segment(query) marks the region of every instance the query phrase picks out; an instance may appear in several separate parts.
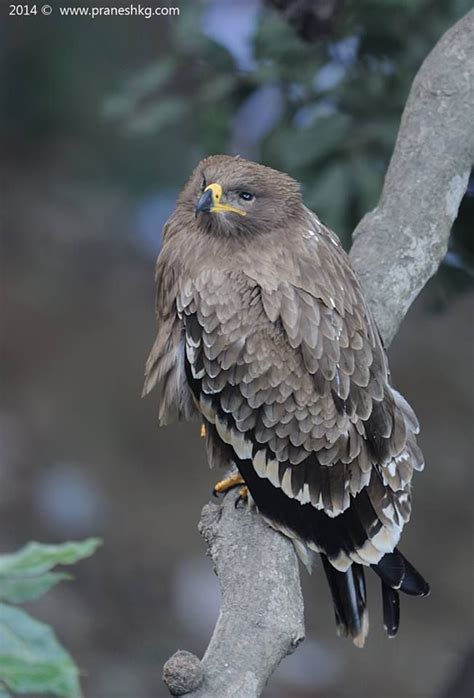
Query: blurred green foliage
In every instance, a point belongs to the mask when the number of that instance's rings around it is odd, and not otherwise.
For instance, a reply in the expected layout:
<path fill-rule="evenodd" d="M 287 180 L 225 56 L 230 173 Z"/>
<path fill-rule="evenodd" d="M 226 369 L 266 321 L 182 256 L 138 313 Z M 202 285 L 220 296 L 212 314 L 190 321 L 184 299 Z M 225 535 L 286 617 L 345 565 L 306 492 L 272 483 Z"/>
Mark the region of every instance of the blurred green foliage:
<path fill-rule="evenodd" d="M 212 38 L 206 34 L 209 16 L 220 3 L 200 0 L 183 5 L 180 17 L 147 26 L 140 44 L 140 33 L 127 21 L 95 21 L 78 33 L 78 23 L 57 19 L 48 25 L 61 31 L 45 35 L 48 45 L 40 56 L 9 56 L 16 82 L 6 80 L 11 89 L 5 113 L 17 127 L 23 122 L 38 148 L 47 130 L 73 131 L 102 153 L 100 165 L 91 173 L 89 151 L 77 152 L 74 166 L 88 184 L 116 182 L 140 196 L 160 189 L 178 190 L 198 160 L 207 154 L 240 150 L 233 136 L 240 109 L 260 87 L 272 85 L 280 91 L 281 109 L 254 152 L 244 153 L 289 173 L 303 184 L 305 201 L 336 231 L 348 248 L 351 233 L 362 216 L 376 204 L 396 137 L 400 118 L 412 81 L 420 65 L 441 35 L 472 7 L 472 0 L 348 0 L 334 22 L 332 36 L 316 42 L 304 42 L 277 11 L 264 4 L 257 13 L 247 49 L 253 55 L 252 64 L 241 67 L 229 47 L 234 25 L 222 21 L 222 37 Z M 464 269 L 472 270 L 474 199 L 465 201 L 452 238 L 452 248 Z M 28 104 L 15 87 L 25 74 L 36 78 L 29 82 Z M 256 121 L 262 117 L 266 107 L 260 103 Z M 134 58 L 147 55 L 147 61 Z"/>
<path fill-rule="evenodd" d="M 382 3 L 365 0 L 348 2 L 335 26 L 335 34 L 331 41 L 305 44 L 277 12 L 269 10 L 261 13 L 253 40 L 255 67 L 245 72 L 237 70 L 231 54 L 196 30 L 202 17 L 202 3 L 187 8 L 186 17 L 174 25 L 172 55 L 143 71 L 106 102 L 105 113 L 110 117 L 119 117 L 125 128 L 136 133 L 157 134 L 164 130 L 184 134 L 202 154 L 228 150 L 232 117 L 239 105 L 259 85 L 271 83 L 281 87 L 285 106 L 280 119 L 262 144 L 262 158 L 266 163 L 288 171 L 304 184 L 307 202 L 348 242 L 350 233 L 362 215 L 376 203 L 395 140 L 401 115 L 412 80 L 423 60 L 443 32 L 472 7 L 469 0 L 435 2 L 424 0 L 392 0 Z M 318 89 L 316 75 L 330 63 L 334 69 L 342 68 L 340 79 L 327 89 Z M 338 55 L 338 43 L 348 37 L 356 39 L 358 46 L 354 59 Z M 312 117 L 306 125 L 298 125 L 298 115 L 303 108 Z"/>
<path fill-rule="evenodd" d="M 100 544 L 99 539 L 88 539 L 81 542 L 69 542 L 58 545 L 48 545 L 31 542 L 15 553 L 0 555 L 0 696 L 8 696 L 7 689 L 19 694 L 36 693 L 48 693 L 67 698 L 80 698 L 79 672 L 69 653 L 61 646 L 52 629 L 13 604 L 24 603 L 38 598 L 59 582 L 71 578 L 68 574 L 51 571 L 57 564 L 70 565 L 93 554 Z"/>

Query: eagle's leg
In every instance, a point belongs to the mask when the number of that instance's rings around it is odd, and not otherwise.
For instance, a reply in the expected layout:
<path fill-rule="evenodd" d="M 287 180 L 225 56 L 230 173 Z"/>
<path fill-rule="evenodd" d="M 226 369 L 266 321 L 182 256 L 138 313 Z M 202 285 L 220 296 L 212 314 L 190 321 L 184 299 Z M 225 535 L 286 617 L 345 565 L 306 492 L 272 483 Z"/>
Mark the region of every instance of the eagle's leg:
<path fill-rule="evenodd" d="M 235 501 L 235 508 L 238 508 L 241 502 L 246 502 L 248 507 L 250 507 L 253 501 L 251 498 L 248 487 L 245 484 L 239 491 L 239 495 Z"/>
<path fill-rule="evenodd" d="M 237 508 L 241 502 L 245 502 L 249 503 L 249 491 L 242 477 L 239 473 L 236 473 L 218 482 L 215 486 L 213 492 L 214 495 L 225 493 L 237 486 L 241 485 L 237 499 L 235 501 L 235 507 Z"/>
<path fill-rule="evenodd" d="M 249 491 L 247 486 L 245 485 L 240 489 L 239 493 L 239 497 L 236 503 L 241 500 L 247 500 L 249 497 Z"/>
<path fill-rule="evenodd" d="M 229 490 L 239 485 L 246 485 L 240 473 L 237 472 L 224 479 L 216 483 L 215 488 L 214 486 L 213 494 L 220 494 L 225 493 Z M 243 489 L 247 490 L 245 486 L 241 490 L 241 495 Z"/>

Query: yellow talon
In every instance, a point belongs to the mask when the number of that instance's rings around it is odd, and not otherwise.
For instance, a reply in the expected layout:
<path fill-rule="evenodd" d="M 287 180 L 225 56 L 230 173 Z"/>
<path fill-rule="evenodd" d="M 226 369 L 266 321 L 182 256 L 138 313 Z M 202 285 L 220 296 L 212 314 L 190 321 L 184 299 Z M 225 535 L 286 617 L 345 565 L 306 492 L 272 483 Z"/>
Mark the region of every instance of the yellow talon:
<path fill-rule="evenodd" d="M 248 500 L 249 496 L 249 491 L 247 486 L 244 486 L 240 489 L 239 494 L 239 499 Z"/>
<path fill-rule="evenodd" d="M 240 474 L 241 473 L 235 473 L 229 477 L 217 482 L 214 488 L 214 493 L 224 493 L 238 485 L 245 485 L 245 482 Z M 243 487 L 242 490 L 247 488 Z"/>
<path fill-rule="evenodd" d="M 205 438 L 207 435 L 207 429 L 205 424 L 203 423 L 200 428 L 200 436 L 201 438 Z"/>

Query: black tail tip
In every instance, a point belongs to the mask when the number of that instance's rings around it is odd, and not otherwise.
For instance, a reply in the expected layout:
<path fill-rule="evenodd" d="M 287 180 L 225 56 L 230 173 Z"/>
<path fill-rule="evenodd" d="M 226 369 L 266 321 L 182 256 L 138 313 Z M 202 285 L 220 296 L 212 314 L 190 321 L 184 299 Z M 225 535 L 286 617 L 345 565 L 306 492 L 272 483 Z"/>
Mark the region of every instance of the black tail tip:
<path fill-rule="evenodd" d="M 383 621 L 385 629 L 389 638 L 395 637 L 399 629 L 400 615 L 400 600 L 398 592 L 382 582 Z"/>
<path fill-rule="evenodd" d="M 338 636 L 351 638 L 354 644 L 359 648 L 363 647 L 368 633 L 369 623 L 366 605 L 366 591 L 363 567 L 355 563 L 344 573 L 334 568 L 326 556 L 322 555 L 323 564 L 326 574 L 334 605 Z"/>
<path fill-rule="evenodd" d="M 408 595 L 419 596 L 427 596 L 430 592 L 430 587 L 427 581 L 423 577 L 403 555 L 396 548 L 392 553 L 388 553 L 382 558 L 378 564 L 373 566 L 375 571 L 385 584 L 393 589 L 402 591 Z"/>

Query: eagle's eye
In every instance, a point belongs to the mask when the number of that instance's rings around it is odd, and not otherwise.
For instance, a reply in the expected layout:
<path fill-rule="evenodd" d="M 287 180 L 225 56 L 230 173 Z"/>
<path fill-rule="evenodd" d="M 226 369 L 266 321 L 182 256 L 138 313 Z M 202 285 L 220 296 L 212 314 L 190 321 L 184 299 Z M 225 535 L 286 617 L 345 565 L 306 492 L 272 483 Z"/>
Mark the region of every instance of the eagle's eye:
<path fill-rule="evenodd" d="M 204 191 L 207 185 L 206 179 L 203 175 L 201 183 L 201 191 Z"/>
<path fill-rule="evenodd" d="M 255 197 L 252 193 L 246 191 L 243 191 L 239 192 L 239 198 L 245 201 L 253 201 Z"/>

